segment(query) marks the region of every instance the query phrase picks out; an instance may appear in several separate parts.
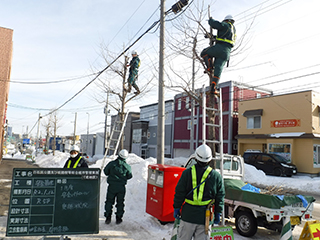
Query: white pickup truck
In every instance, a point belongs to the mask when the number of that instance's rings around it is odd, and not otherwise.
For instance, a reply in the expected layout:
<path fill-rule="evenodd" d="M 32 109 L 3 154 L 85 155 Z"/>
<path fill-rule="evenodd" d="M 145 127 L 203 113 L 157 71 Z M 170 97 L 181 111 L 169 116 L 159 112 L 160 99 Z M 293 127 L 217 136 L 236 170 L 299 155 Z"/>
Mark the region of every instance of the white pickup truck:
<path fill-rule="evenodd" d="M 255 235 L 258 226 L 277 231 L 281 231 L 285 217 L 290 217 L 292 229 L 297 225 L 301 223 L 301 220 L 309 220 L 312 216 L 314 198 L 311 196 L 281 195 L 283 196 L 264 194 L 250 191 L 242 190 L 242 187 L 246 185 L 243 181 L 244 173 L 244 159 L 240 156 L 229 155 L 223 154 L 223 172 L 221 173 L 221 163 L 219 155 L 218 153 L 216 157 L 212 159 L 210 166 L 217 170 L 223 176 L 225 188 L 225 206 L 223 220 L 223 222 L 225 217 L 231 218 L 235 218 L 235 225 L 238 233 L 243 236 L 250 237 Z M 185 166 L 186 168 L 190 167 L 196 163 L 194 155 L 192 155 Z"/>

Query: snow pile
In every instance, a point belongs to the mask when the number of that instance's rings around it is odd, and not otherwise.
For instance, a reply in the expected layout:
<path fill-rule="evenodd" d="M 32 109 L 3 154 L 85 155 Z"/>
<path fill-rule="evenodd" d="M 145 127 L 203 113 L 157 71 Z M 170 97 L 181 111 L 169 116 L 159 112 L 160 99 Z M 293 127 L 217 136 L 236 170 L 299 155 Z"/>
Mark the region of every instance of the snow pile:
<path fill-rule="evenodd" d="M 123 223 L 119 225 L 115 225 L 115 215 L 113 215 L 111 224 L 107 225 L 104 222 L 104 204 L 106 196 L 107 185 L 106 181 L 107 177 L 101 171 L 100 196 L 100 235 L 107 234 L 114 231 L 122 232 L 132 239 L 154 239 L 161 240 L 163 239 L 170 240 L 173 223 L 162 225 L 157 219 L 146 213 L 146 199 L 147 187 L 148 165 L 158 163 L 155 158 L 142 159 L 134 154 L 129 154 L 127 162 L 132 167 L 133 178 L 128 181 L 125 202 L 125 213 L 123 219 Z M 262 171 L 258 171 L 255 167 L 245 164 L 245 181 L 254 184 L 270 186 L 277 186 L 288 187 L 300 191 L 305 191 L 310 189 L 310 193 L 319 193 L 320 189 L 320 178 L 312 178 L 305 176 L 294 176 L 290 178 L 267 176 Z M 61 168 L 70 155 L 67 153 L 62 153 L 57 151 L 55 156 L 49 155 L 40 155 L 35 160 L 36 164 L 43 168 Z M 185 164 L 187 160 L 186 158 L 178 158 L 174 159 L 165 159 L 165 164 L 177 166 L 181 166 Z M 106 158 L 105 162 L 101 157 L 95 164 L 88 166 L 91 168 L 101 168 L 102 164 L 105 166 L 111 159 Z M 238 234 L 234 231 L 235 239 L 242 240 L 246 239 Z M 300 226 L 295 229 L 298 233 L 302 231 Z M 271 237 L 265 239 L 274 239 Z"/>
<path fill-rule="evenodd" d="M 266 186 L 275 186 L 298 191 L 305 193 L 313 194 L 314 193 L 318 194 L 320 191 L 320 177 L 314 177 L 299 175 L 294 176 L 290 177 L 285 177 L 267 176 L 262 170 L 258 170 L 253 166 L 245 163 L 245 181 L 253 185 Z"/>
<path fill-rule="evenodd" d="M 70 156 L 69 153 L 64 153 L 57 151 L 55 151 L 55 155 L 53 156 L 52 154 L 48 155 L 42 154 L 35 158 L 35 163 L 39 166 L 43 168 L 62 168 L 69 157 Z"/>

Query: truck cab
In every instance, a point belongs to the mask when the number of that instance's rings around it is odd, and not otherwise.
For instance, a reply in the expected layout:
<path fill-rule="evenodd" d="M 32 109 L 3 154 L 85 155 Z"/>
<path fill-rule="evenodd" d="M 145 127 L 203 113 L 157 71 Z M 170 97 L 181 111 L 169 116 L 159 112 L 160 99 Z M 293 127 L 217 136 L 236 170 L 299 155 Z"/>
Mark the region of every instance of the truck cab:
<path fill-rule="evenodd" d="M 240 156 L 225 154 L 223 154 L 223 170 L 221 173 L 221 162 L 220 153 L 216 153 L 216 156 L 212 158 L 209 164 L 209 166 L 218 171 L 223 178 L 234 179 L 244 180 L 244 159 Z M 196 162 L 195 156 L 196 155 L 192 154 L 185 165 L 185 169 L 193 166 Z"/>

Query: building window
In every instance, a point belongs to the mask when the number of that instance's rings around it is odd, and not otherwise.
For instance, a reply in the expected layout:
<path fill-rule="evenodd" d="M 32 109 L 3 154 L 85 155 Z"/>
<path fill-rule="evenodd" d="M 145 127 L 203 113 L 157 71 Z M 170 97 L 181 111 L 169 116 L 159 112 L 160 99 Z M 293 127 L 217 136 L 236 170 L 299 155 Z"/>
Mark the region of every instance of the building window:
<path fill-rule="evenodd" d="M 141 143 L 141 139 L 142 129 L 134 129 L 132 135 L 132 143 L 136 143 L 137 144 Z"/>
<path fill-rule="evenodd" d="M 261 116 L 254 116 L 250 117 L 247 117 L 247 129 L 254 129 L 261 128 Z"/>
<path fill-rule="evenodd" d="M 191 128 L 191 120 L 188 120 L 187 125 L 187 129 L 190 130 Z M 195 121 L 193 123 L 195 126 L 197 122 Z"/>
<path fill-rule="evenodd" d="M 314 163 L 314 167 L 316 167 L 320 168 L 320 145 L 314 145 L 314 152 L 313 156 L 315 157 L 313 157 Z"/>
<path fill-rule="evenodd" d="M 190 98 L 188 97 L 186 97 L 186 109 L 189 109 L 190 107 Z"/>
<path fill-rule="evenodd" d="M 281 144 L 283 143 L 278 144 L 280 143 L 274 144 L 275 143 L 271 143 L 269 144 L 268 145 L 268 152 L 271 153 L 275 154 L 280 155 L 285 158 L 288 162 L 291 162 L 291 144 L 285 143 Z"/>
<path fill-rule="evenodd" d="M 182 98 L 178 99 L 178 103 L 177 110 L 181 110 L 181 99 Z"/>

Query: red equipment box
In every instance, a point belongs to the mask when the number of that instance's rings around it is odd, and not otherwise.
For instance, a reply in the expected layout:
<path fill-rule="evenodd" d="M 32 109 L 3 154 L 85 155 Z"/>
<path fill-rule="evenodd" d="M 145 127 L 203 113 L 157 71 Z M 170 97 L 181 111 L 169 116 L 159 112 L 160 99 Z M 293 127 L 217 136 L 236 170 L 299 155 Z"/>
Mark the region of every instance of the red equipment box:
<path fill-rule="evenodd" d="M 175 187 L 179 180 L 181 175 L 185 168 L 168 165 L 157 164 L 153 164 L 148 166 L 148 172 L 146 208 L 146 212 L 156 218 L 162 222 L 174 222 L 173 212 L 174 212 L 173 206 L 173 202 L 175 191 Z"/>

